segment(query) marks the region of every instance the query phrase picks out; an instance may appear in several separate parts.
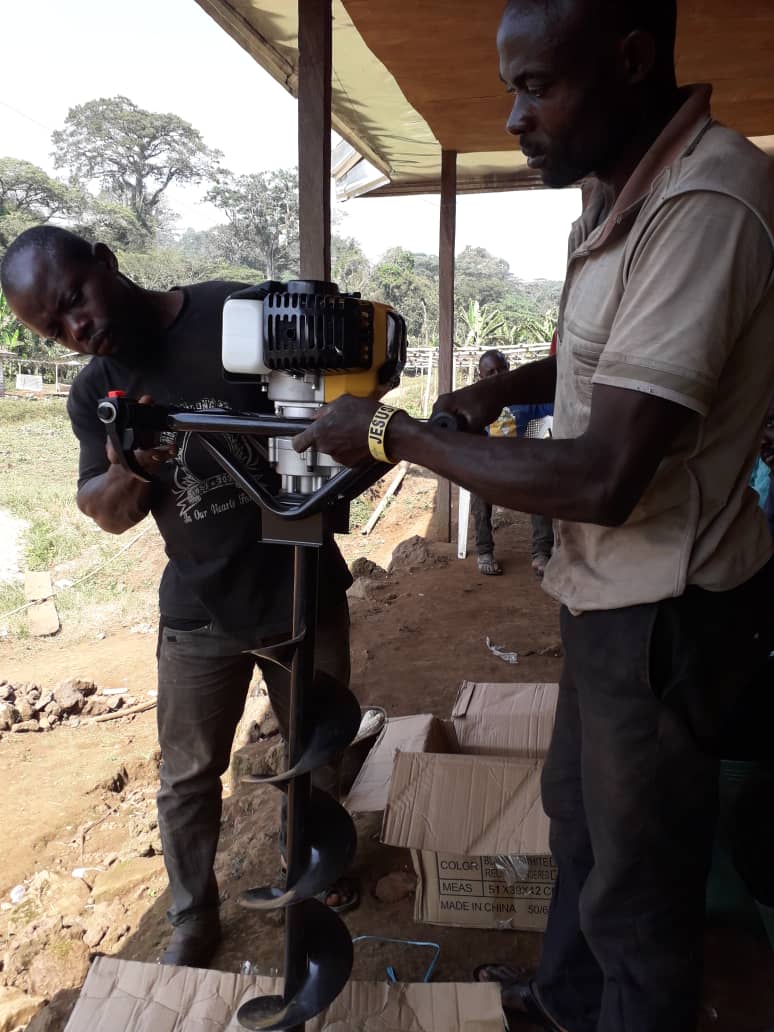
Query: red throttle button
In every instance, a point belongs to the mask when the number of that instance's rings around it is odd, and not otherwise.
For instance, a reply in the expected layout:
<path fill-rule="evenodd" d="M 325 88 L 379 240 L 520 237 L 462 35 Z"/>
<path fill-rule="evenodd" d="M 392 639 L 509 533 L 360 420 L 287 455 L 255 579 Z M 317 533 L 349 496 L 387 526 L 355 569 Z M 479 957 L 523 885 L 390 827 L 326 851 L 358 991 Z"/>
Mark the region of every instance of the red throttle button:
<path fill-rule="evenodd" d="M 110 398 L 122 398 L 126 397 L 126 392 L 123 390 L 110 390 L 107 396 Z"/>

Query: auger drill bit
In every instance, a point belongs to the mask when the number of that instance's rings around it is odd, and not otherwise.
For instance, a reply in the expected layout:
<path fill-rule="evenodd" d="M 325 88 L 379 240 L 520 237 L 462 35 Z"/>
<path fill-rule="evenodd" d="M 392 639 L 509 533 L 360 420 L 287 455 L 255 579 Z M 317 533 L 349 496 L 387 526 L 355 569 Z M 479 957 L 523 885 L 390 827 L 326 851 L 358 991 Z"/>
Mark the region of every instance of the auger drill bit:
<path fill-rule="evenodd" d="M 272 776 L 247 775 L 242 778 L 243 783 L 279 785 L 331 763 L 352 741 L 357 733 L 361 718 L 360 706 L 350 690 L 322 671 L 316 671 L 314 679 L 314 685 L 305 709 L 304 727 L 301 733 L 302 740 L 301 753 L 297 761 L 284 771 Z"/>
<path fill-rule="evenodd" d="M 248 909 L 266 911 L 294 904 L 316 896 L 327 889 L 345 874 L 355 854 L 356 844 L 356 834 L 353 821 L 345 809 L 326 792 L 313 788 L 311 793 L 307 835 L 310 856 L 308 865 L 295 884 L 288 884 L 284 892 L 271 887 L 257 888 L 244 891 L 239 898 L 240 905 Z"/>
<path fill-rule="evenodd" d="M 279 1032 L 290 1029 L 303 1029 L 304 1024 L 329 1006 L 341 992 L 349 979 L 353 961 L 353 945 L 345 924 L 324 904 L 316 900 L 308 900 L 290 908 L 287 913 L 288 919 L 292 915 L 298 921 L 299 933 L 295 947 L 305 960 L 299 984 L 290 998 L 287 992 L 282 996 L 266 996 L 249 1001 L 240 1008 L 237 1017 L 242 1026 L 255 1032 Z"/>
<path fill-rule="evenodd" d="M 327 793 L 311 786 L 311 771 L 335 760 L 357 734 L 361 713 L 356 699 L 348 689 L 329 676 L 313 669 L 317 610 L 318 548 L 295 546 L 294 593 L 287 770 L 273 777 L 247 777 L 247 783 L 273 785 L 286 792 L 286 873 L 284 889 L 256 888 L 243 893 L 239 903 L 253 910 L 285 909 L 285 982 L 282 996 L 256 998 L 243 1005 L 237 1016 L 246 1029 L 302 1032 L 306 1022 L 327 1008 L 341 992 L 351 973 L 353 955 L 351 939 L 345 924 L 332 910 L 314 898 L 335 883 L 346 871 L 355 853 L 356 837 L 353 822 L 342 806 Z"/>

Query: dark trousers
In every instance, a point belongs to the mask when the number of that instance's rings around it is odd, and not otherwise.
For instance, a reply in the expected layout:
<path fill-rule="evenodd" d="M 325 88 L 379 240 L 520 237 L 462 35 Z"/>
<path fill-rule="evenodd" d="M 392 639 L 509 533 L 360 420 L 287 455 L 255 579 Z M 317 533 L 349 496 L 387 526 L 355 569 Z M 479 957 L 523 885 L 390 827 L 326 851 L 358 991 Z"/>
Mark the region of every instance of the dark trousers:
<path fill-rule="evenodd" d="M 289 675 L 285 668 L 262 657 L 250 638 L 228 634 L 207 626 L 192 630 L 160 629 L 158 657 L 158 731 L 161 750 L 160 788 L 157 799 L 159 825 L 172 898 L 169 920 L 175 925 L 217 908 L 219 897 L 213 867 L 219 835 L 222 806 L 221 776 L 227 770 L 235 731 L 242 714 L 249 684 L 256 664 L 260 666 L 280 728 L 287 736 Z M 318 625 L 315 658 L 317 667 L 347 685 L 350 672 L 348 608 L 345 601 Z"/>
<path fill-rule="evenodd" d="M 768 568 L 746 585 L 726 594 L 689 589 L 683 597 L 654 604 L 573 616 L 564 608 L 560 620 L 565 656 L 554 735 L 543 775 L 543 803 L 551 821 L 551 847 L 559 871 L 536 985 L 545 1007 L 570 1032 L 692 1032 L 696 1028 L 701 986 L 705 889 L 716 818 L 719 738 L 756 670 L 763 665 L 772 640 L 772 570 Z"/>
<path fill-rule="evenodd" d="M 486 502 L 478 496 L 471 494 L 471 509 L 474 521 L 475 541 L 476 550 L 478 555 L 493 554 L 494 546 L 492 527 L 492 505 Z"/>
<path fill-rule="evenodd" d="M 532 560 L 539 556 L 551 557 L 554 545 L 553 521 L 550 517 L 538 514 L 531 514 L 532 531 L 531 554 Z"/>
<path fill-rule="evenodd" d="M 492 505 L 475 495 L 471 495 L 471 509 L 474 521 L 476 555 L 483 555 L 492 554 L 494 550 L 494 544 L 492 526 Z M 554 543 L 553 527 L 552 518 L 537 514 L 531 515 L 532 531 L 531 555 L 533 559 L 541 555 L 550 557 L 552 552 Z"/>

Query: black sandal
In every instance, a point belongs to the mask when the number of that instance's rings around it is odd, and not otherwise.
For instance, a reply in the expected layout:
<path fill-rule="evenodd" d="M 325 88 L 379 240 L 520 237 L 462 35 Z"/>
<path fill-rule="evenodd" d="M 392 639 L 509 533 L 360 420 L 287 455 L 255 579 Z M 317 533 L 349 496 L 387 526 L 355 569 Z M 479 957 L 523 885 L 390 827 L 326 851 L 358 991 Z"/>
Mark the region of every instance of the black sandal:
<path fill-rule="evenodd" d="M 539 1026 L 553 1032 L 566 1032 L 542 1007 L 533 989 L 534 983 L 529 972 L 500 964 L 484 964 L 474 968 L 473 977 L 474 982 L 498 982 L 504 990 L 516 995 L 523 1009 L 518 1010 L 502 1005 L 510 1028 L 515 1023 L 527 1023 Z M 490 971 L 490 978 L 480 976 Z M 499 972 L 500 977 L 491 977 Z"/>

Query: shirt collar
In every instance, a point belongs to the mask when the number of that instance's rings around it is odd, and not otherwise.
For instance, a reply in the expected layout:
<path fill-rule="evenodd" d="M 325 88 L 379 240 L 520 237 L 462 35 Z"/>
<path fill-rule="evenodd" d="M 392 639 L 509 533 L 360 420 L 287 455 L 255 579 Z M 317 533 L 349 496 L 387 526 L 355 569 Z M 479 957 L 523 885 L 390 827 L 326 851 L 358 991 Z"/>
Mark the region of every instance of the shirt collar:
<path fill-rule="evenodd" d="M 602 247 L 612 235 L 623 227 L 628 228 L 650 192 L 653 184 L 659 175 L 680 158 L 690 154 L 712 123 L 710 110 L 711 86 L 706 83 L 684 87 L 683 92 L 686 98 L 676 113 L 659 135 L 636 167 L 592 241 L 583 248 L 588 251 Z M 582 239 L 587 238 L 604 207 L 604 187 L 599 183 L 592 192 L 587 206 L 578 224 Z"/>

